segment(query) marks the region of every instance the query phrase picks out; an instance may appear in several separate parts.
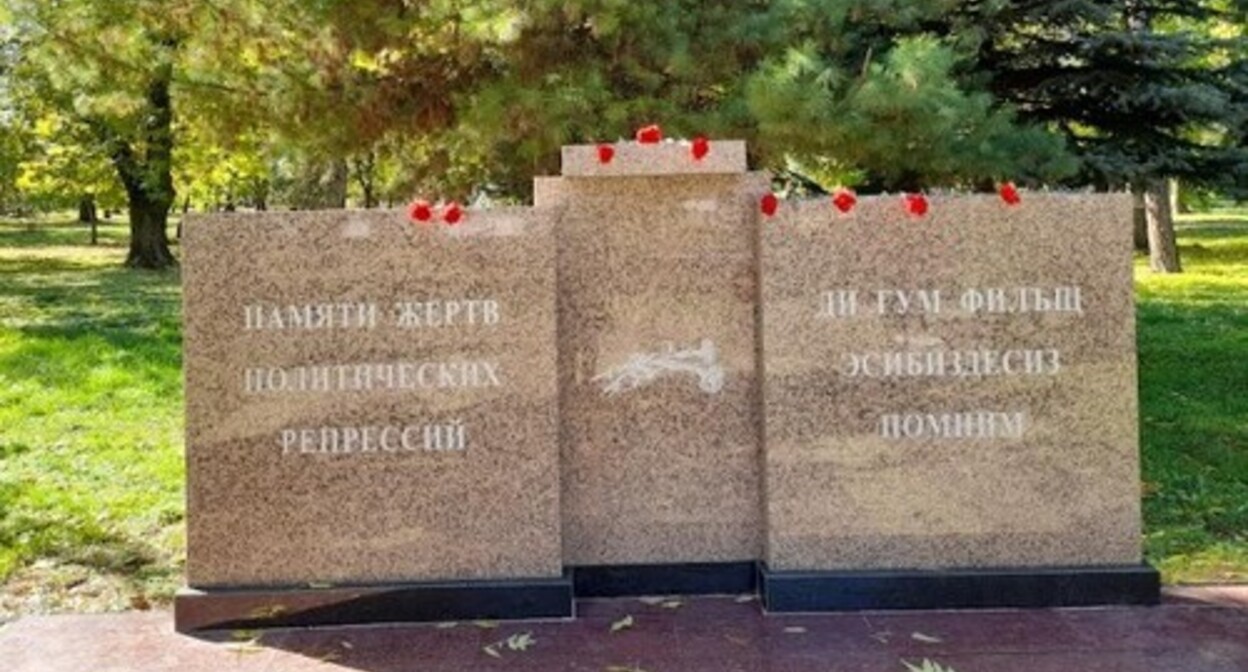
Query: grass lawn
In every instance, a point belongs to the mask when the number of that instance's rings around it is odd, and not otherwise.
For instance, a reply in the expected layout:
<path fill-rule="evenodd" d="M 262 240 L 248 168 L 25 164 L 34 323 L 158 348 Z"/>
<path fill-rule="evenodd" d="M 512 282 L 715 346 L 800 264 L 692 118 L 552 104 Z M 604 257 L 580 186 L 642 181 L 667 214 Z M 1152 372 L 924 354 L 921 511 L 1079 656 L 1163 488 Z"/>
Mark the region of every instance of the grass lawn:
<path fill-rule="evenodd" d="M 106 610 L 166 602 L 180 582 L 184 546 L 179 275 L 123 270 L 125 231 L 119 224 L 103 227 L 100 247 L 89 247 L 86 228 L 62 220 L 32 225 L 0 222 L 0 620 L 13 614 L 68 610 Z M 1179 234 L 1187 274 L 1155 277 L 1141 264 L 1137 270 L 1146 553 L 1171 582 L 1248 580 L 1248 213 L 1222 213 L 1186 219 Z"/>
<path fill-rule="evenodd" d="M 1140 259 L 1136 270 L 1142 450 L 1145 492 L 1146 553 L 1169 582 L 1248 581 L 1248 211 L 1186 217 L 1178 232 L 1186 274 L 1165 276 L 1151 273 Z"/>
<path fill-rule="evenodd" d="M 126 229 L 121 225 L 102 226 L 100 246 L 89 247 L 89 230 L 73 223 L 43 222 L 34 227 L 0 222 L 0 581 L 0 616 L 43 611 L 116 609 L 167 600 L 179 584 L 183 542 L 180 284 L 176 273 L 139 273 L 118 266 L 125 254 Z"/>

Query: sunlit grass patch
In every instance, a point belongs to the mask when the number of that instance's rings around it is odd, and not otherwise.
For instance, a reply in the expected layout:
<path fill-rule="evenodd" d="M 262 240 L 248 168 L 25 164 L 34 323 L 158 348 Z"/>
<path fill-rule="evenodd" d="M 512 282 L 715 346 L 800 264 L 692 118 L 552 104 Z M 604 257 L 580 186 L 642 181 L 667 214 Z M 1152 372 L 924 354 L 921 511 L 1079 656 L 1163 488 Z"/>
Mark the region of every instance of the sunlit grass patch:
<path fill-rule="evenodd" d="M 1141 259 L 1137 265 L 1138 335 L 1140 364 L 1141 436 L 1145 491 L 1146 551 L 1170 582 L 1248 580 L 1248 213 L 1238 212 L 1187 217 L 1178 229 L 1185 274 L 1161 275 L 1150 273 Z"/>
<path fill-rule="evenodd" d="M 80 230 L 31 232 L 22 226 L 0 225 L 0 579 L 7 579 L 0 597 L 0 614 L 47 609 L 125 607 L 142 594 L 158 601 L 169 596 L 179 581 L 182 547 L 182 395 L 180 377 L 180 295 L 178 274 L 136 272 L 121 268 L 124 246 L 62 245 Z"/>

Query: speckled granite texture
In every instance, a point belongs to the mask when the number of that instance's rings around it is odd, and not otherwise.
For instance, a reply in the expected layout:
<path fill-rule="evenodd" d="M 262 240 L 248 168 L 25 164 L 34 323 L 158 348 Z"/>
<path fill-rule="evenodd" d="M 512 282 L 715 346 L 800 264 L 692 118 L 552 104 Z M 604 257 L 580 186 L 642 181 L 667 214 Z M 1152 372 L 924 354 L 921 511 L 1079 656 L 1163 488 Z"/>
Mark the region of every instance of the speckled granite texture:
<path fill-rule="evenodd" d="M 1021 206 L 1012 209 L 993 196 L 934 197 L 927 218 L 908 217 L 898 197 L 863 198 L 851 215 L 838 214 L 827 200 L 783 204 L 775 218 L 759 218 L 766 500 L 766 562 L 774 570 L 1044 566 L 1132 564 L 1141 560 L 1136 401 L 1137 394 L 1130 237 L 1131 203 L 1126 195 L 1026 194 Z M 887 376 L 883 357 L 866 358 L 871 376 L 856 375 L 852 353 L 976 351 L 1057 350 L 1059 366 L 1037 365 L 1035 374 L 960 376 L 946 363 L 946 375 Z M 1079 286 L 1082 312 L 967 313 L 959 299 L 966 289 L 1052 288 Z M 875 290 L 942 290 L 940 312 L 925 312 L 914 294 L 907 313 L 897 314 L 901 299 L 887 299 L 880 315 Z M 945 424 L 948 414 L 981 411 L 1026 414 L 1016 433 L 996 415 L 995 426 Z M 822 316 L 829 290 L 858 290 L 856 314 Z M 909 430 L 883 426 L 887 414 L 914 415 Z M 1013 354 L 1010 368 L 1017 373 L 1023 361 Z"/>
<path fill-rule="evenodd" d="M 692 144 L 687 141 L 668 141 L 645 145 L 632 142 L 611 143 L 614 153 L 609 163 L 602 163 L 598 151 L 599 145 L 571 145 L 562 147 L 562 175 L 567 177 L 644 176 L 704 174 L 739 174 L 746 171 L 746 146 L 742 140 L 711 140 L 709 144 L 709 152 L 699 160 L 691 154 Z"/>
<path fill-rule="evenodd" d="M 564 148 L 564 176 L 535 180 L 535 207 L 471 212 L 459 226 L 411 224 L 400 211 L 344 211 L 188 217 L 185 232 L 188 513 L 188 582 L 196 588 L 560 577 L 562 567 L 729 563 L 764 559 L 772 572 L 1129 565 L 1141 561 L 1135 351 L 1128 196 L 1024 193 L 1022 206 L 1009 208 L 994 196 L 934 196 L 927 217 L 907 216 L 899 197 L 864 197 L 849 215 L 824 200 L 782 203 L 775 218 L 758 214 L 770 177 L 745 171 L 744 143 L 716 140 L 704 160 L 693 160 L 687 143 L 615 143 L 609 164 L 589 145 Z M 427 427 L 463 427 L 464 447 L 429 444 Z M 359 306 L 374 309 L 361 328 Z"/>
<path fill-rule="evenodd" d="M 765 175 L 740 173 L 734 175 L 538 178 L 535 203 L 566 206 L 559 227 L 559 363 L 561 390 L 565 561 L 573 566 L 754 560 L 761 550 L 760 462 L 755 340 L 756 280 L 753 205 L 768 185 Z M 615 160 L 625 164 L 649 155 L 654 174 L 678 170 L 686 158 L 655 154 L 656 147 L 621 144 Z"/>
<path fill-rule="evenodd" d="M 401 211 L 345 211 L 191 216 L 185 224 L 185 364 L 187 399 L 188 581 L 194 587 L 396 582 L 478 578 L 559 577 L 561 572 L 555 354 L 554 213 L 523 208 L 471 212 L 459 226 L 413 225 Z M 376 305 L 375 326 L 362 328 L 316 314 L 317 329 L 297 327 L 288 313 L 280 330 L 272 317 L 248 319 L 245 306 L 302 306 L 325 301 Z M 376 364 L 366 384 L 352 368 L 342 375 L 335 369 L 312 390 L 293 390 L 300 366 Z M 462 451 L 446 436 L 441 450 L 427 450 L 424 427 L 459 422 L 466 429 Z M 247 367 L 276 368 L 277 391 L 260 383 L 247 390 Z M 396 302 L 426 302 L 415 312 L 396 309 Z M 452 367 L 419 369 L 423 362 Z"/>

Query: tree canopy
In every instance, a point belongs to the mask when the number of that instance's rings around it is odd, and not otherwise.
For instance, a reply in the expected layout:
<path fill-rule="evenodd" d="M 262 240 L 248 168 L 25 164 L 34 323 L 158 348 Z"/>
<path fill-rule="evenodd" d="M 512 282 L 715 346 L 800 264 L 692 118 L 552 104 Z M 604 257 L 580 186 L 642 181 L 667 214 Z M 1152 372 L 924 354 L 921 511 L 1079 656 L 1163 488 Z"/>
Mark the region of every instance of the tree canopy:
<path fill-rule="evenodd" d="M 977 189 L 1001 180 L 1121 188 L 1173 177 L 1235 194 L 1248 185 L 1248 77 L 1242 3 L 1237 0 L 1171 0 L 1012 2 L 997 0 L 556 1 L 340 0 L 0 0 L 0 127 L 11 129 L 0 143 L 0 202 L 51 206 L 39 193 L 123 193 L 131 211 L 133 265 L 159 267 L 173 262 L 163 234 L 171 208 L 371 206 L 422 195 L 524 200 L 534 175 L 557 172 L 560 145 L 629 137 L 638 126 L 658 122 L 673 136 L 745 137 L 755 167 L 792 171 L 825 188 L 844 183 L 866 190 Z"/>
<path fill-rule="evenodd" d="M 1081 0 L 1008 4 L 985 21 L 988 31 L 977 61 L 991 91 L 1020 110 L 1021 118 L 1061 131 L 1081 161 L 1075 182 L 1108 187 L 1139 185 L 1151 179 L 1177 178 L 1234 193 L 1248 189 L 1248 68 L 1248 38 L 1242 30 L 1248 22 L 1248 4 L 1186 0 L 1134 0 L 1119 2 Z"/>

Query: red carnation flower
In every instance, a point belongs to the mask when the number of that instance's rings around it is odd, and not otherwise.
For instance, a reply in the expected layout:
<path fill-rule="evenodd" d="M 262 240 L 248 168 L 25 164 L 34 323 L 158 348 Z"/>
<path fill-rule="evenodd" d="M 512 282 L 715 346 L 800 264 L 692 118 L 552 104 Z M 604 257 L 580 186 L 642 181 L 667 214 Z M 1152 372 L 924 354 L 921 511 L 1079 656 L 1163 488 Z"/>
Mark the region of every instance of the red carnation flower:
<path fill-rule="evenodd" d="M 999 186 L 999 194 L 1002 200 L 1007 204 L 1011 206 L 1017 205 L 1021 203 L 1021 197 L 1019 192 L 1015 185 L 1011 182 L 1005 182 Z"/>
<path fill-rule="evenodd" d="M 454 202 L 450 202 L 445 208 L 443 212 L 443 221 L 449 225 L 454 225 L 460 222 L 464 215 L 464 211 L 458 203 Z"/>
<path fill-rule="evenodd" d="M 636 132 L 636 142 L 643 144 L 658 144 L 662 139 L 662 132 L 659 125 L 656 124 L 643 127 Z"/>
<path fill-rule="evenodd" d="M 412 201 L 408 208 L 408 216 L 411 221 L 416 222 L 427 222 L 431 220 L 432 216 L 432 209 L 429 203 L 422 199 Z"/>
<path fill-rule="evenodd" d="M 760 205 L 760 209 L 763 214 L 768 217 L 771 217 L 775 215 L 777 211 L 779 203 L 777 196 L 773 193 L 768 193 L 761 198 Z"/>
<path fill-rule="evenodd" d="M 929 209 L 929 205 L 928 201 L 924 195 L 920 193 L 914 193 L 904 195 L 904 201 L 907 212 L 914 216 L 919 217 L 926 215 Z"/>
<path fill-rule="evenodd" d="M 598 161 L 602 164 L 609 164 L 613 160 L 615 153 L 614 147 L 608 144 L 600 144 L 597 148 Z"/>
<path fill-rule="evenodd" d="M 857 198 L 853 191 L 846 189 L 840 189 L 835 195 L 832 200 L 833 205 L 842 213 L 848 213 L 854 208 L 857 202 Z"/>
<path fill-rule="evenodd" d="M 698 136 L 692 141 L 691 152 L 692 155 L 695 160 L 700 160 L 707 156 L 710 150 L 710 145 L 708 139 L 702 136 Z"/>

